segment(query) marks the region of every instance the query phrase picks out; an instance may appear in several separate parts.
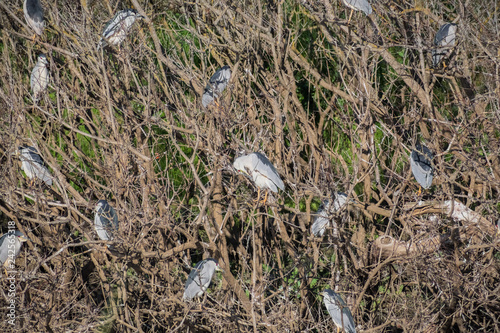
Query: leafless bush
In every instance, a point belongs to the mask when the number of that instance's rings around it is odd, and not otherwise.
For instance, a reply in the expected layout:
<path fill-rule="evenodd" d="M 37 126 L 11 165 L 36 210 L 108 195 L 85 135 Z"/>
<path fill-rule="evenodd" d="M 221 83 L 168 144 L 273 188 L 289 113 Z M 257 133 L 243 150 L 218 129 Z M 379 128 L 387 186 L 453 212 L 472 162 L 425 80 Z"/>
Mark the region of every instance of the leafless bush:
<path fill-rule="evenodd" d="M 193 2 L 142 1 L 120 2 L 43 2 L 48 25 L 44 37 L 33 42 L 17 0 L 0 2 L 0 41 L 1 222 L 12 220 L 29 239 L 17 261 L 17 330 L 36 331 L 170 332 L 175 331 L 294 331 L 332 331 L 334 326 L 317 294 L 327 286 L 337 289 L 350 306 L 360 332 L 500 332 L 500 265 L 499 244 L 492 221 L 497 221 L 500 182 L 499 35 L 496 2 L 435 1 L 413 2 L 380 1 L 373 4 L 375 13 L 370 18 L 356 11 L 348 24 L 349 10 L 339 1 L 231 2 L 197 0 Z M 232 160 L 242 151 L 263 151 L 277 168 L 288 187 L 266 206 L 256 205 L 253 185 L 231 171 Z M 217 258 L 226 271 L 214 279 L 202 311 L 180 300 L 190 265 L 208 256 Z M 120 48 L 96 50 L 104 23 L 119 9 L 134 7 L 147 18 L 137 25 Z M 53 188 L 29 184 L 20 170 L 19 161 L 13 154 L 22 143 L 36 146 L 55 177 Z M 321 201 L 339 191 L 345 192 L 352 200 L 348 207 L 335 214 L 339 234 L 328 231 L 322 240 L 310 236 L 311 219 Z M 435 151 L 433 187 L 419 195 L 409 168 L 408 154 L 418 141 Z M 120 223 L 119 237 L 109 251 L 93 229 L 94 208 L 99 199 L 107 199 L 118 212 Z M 446 68 L 429 69 L 433 37 L 441 24 L 453 21 L 458 25 L 458 44 L 445 60 Z M 29 75 L 39 52 L 49 55 L 51 82 L 48 93 L 35 105 L 29 92 Z M 201 108 L 203 87 L 216 69 L 225 65 L 232 67 L 232 81 L 216 105 Z M 456 217 L 458 206 L 475 218 Z M 3 300 L 9 282 L 2 276 Z M 11 329 L 2 316 L 0 327 Z"/>

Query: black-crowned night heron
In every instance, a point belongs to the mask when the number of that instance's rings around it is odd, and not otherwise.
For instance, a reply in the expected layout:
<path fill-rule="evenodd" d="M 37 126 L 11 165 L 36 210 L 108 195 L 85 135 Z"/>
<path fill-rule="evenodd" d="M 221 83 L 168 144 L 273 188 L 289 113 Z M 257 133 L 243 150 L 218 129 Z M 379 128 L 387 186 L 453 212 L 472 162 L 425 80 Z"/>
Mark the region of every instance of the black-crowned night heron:
<path fill-rule="evenodd" d="M 40 54 L 37 59 L 37 63 L 33 69 L 30 78 L 30 83 L 33 96 L 33 101 L 36 102 L 39 98 L 42 93 L 48 88 L 49 79 L 48 60 L 44 54 Z"/>
<path fill-rule="evenodd" d="M 20 252 L 23 242 L 27 241 L 27 239 L 21 231 L 17 230 L 14 232 L 8 232 L 0 238 L 0 264 L 7 269 L 8 268 L 13 268 L 11 261 L 13 262 Z"/>
<path fill-rule="evenodd" d="M 21 168 L 26 174 L 29 179 L 33 181 L 36 179 L 43 181 L 47 186 L 51 187 L 53 182 L 50 172 L 45 165 L 36 148 L 29 146 L 23 146 L 19 147 L 20 157 L 22 163 Z"/>
<path fill-rule="evenodd" d="M 342 0 L 345 6 L 346 6 L 351 9 L 351 12 L 348 20 L 348 24 L 350 21 L 354 10 L 357 11 L 361 11 L 365 13 L 366 15 L 370 15 L 372 12 L 372 8 L 370 4 L 367 0 Z"/>
<path fill-rule="evenodd" d="M 183 300 L 186 301 L 192 300 L 194 298 L 202 296 L 209 286 L 211 282 L 213 276 L 216 270 L 221 270 L 217 261 L 211 258 L 208 258 L 197 263 L 190 273 L 186 282 L 185 286 L 185 290 L 183 296 Z"/>
<path fill-rule="evenodd" d="M 434 49 L 431 51 L 432 55 L 432 63 L 433 67 L 437 67 L 440 62 L 442 58 L 448 54 L 450 48 L 454 47 L 456 43 L 456 36 L 457 28 L 456 24 L 450 23 L 446 23 L 441 26 L 436 35 L 434 39 L 434 45 L 441 48 Z"/>
<path fill-rule="evenodd" d="M 43 9 L 41 5 L 40 0 L 24 0 L 23 9 L 24 15 L 27 23 L 30 28 L 34 30 L 34 32 L 40 36 L 42 36 L 45 24 L 43 14 Z"/>
<path fill-rule="evenodd" d="M 433 156 L 432 152 L 425 146 L 417 143 L 415 149 L 411 151 L 410 158 L 410 163 L 412 172 L 415 178 L 420 185 L 425 189 L 427 189 L 431 186 L 433 178 L 433 169 L 431 163 Z"/>
<path fill-rule="evenodd" d="M 118 231 L 118 217 L 113 207 L 105 200 L 99 200 L 96 206 L 96 211 L 95 215 L 94 222 L 95 229 L 98 235 L 101 240 L 109 241 L 113 240 L 115 235 Z M 110 245 L 107 246 L 110 247 Z"/>
<path fill-rule="evenodd" d="M 254 183 L 258 190 L 257 201 L 260 199 L 260 190 L 266 190 L 265 197 L 261 203 L 265 205 L 268 195 L 268 190 L 277 193 L 278 189 L 284 190 L 284 184 L 275 168 L 267 158 L 267 157 L 258 152 L 254 152 L 254 153 L 236 158 L 233 164 L 234 169 L 251 179 Z"/>
<path fill-rule="evenodd" d="M 355 323 L 350 310 L 347 305 L 339 295 L 330 289 L 326 289 L 320 294 L 325 298 L 323 298 L 325 306 L 337 328 L 337 333 L 342 330 L 348 333 L 356 333 Z"/>
<path fill-rule="evenodd" d="M 117 12 L 111 20 L 107 22 L 98 45 L 98 49 L 107 45 L 114 45 L 112 46 L 120 45 L 124 41 L 131 29 L 136 20 L 145 18 L 136 11 L 137 10 L 132 9 L 128 9 Z"/>
<path fill-rule="evenodd" d="M 311 231 L 315 237 L 322 237 L 327 227 L 329 227 L 331 218 L 330 214 L 339 211 L 347 202 L 347 196 L 345 193 L 337 192 L 335 196 L 333 203 L 333 207 L 330 207 L 331 200 L 325 200 L 320 207 L 316 213 L 313 219 L 313 223 L 311 227 Z"/>
<path fill-rule="evenodd" d="M 220 96 L 225 89 L 228 84 L 231 77 L 231 71 L 229 66 L 224 66 L 216 71 L 214 75 L 210 78 L 209 82 L 206 86 L 202 98 L 202 103 L 203 107 L 207 107 L 211 103 Z"/>

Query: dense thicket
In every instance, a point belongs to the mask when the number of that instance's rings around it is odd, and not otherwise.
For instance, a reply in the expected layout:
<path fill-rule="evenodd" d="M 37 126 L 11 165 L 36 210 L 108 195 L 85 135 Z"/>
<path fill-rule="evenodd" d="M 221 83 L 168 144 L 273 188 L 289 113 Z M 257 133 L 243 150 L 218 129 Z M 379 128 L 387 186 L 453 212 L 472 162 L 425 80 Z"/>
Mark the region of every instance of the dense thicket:
<path fill-rule="evenodd" d="M 20 0 L 0 1 L 0 214 L 2 233 L 11 219 L 29 238 L 17 260 L 17 331 L 44 332 L 157 332 L 161 331 L 330 332 L 335 329 L 318 293 L 328 286 L 338 291 L 349 304 L 360 332 L 500 332 L 500 243 L 493 223 L 499 218 L 500 170 L 500 32 L 497 1 L 373 1 L 374 13 L 369 17 L 356 11 L 348 23 L 350 12 L 340 0 L 232 1 L 42 1 L 48 26 L 43 37 L 32 40 L 32 31 L 25 25 Z M 231 162 L 242 152 L 261 151 L 269 157 L 283 178 L 287 188 L 264 206 L 255 202 L 256 191 L 251 182 L 234 173 Z M 190 266 L 205 257 L 216 257 L 225 271 L 215 277 L 201 312 L 181 299 Z M 144 17 L 120 48 L 96 49 L 103 28 L 116 11 L 134 6 Z M 55 178 L 51 188 L 30 184 L 20 169 L 19 158 L 13 154 L 22 143 L 37 147 Z M 99 199 L 106 199 L 116 208 L 120 223 L 119 237 L 111 251 L 97 237 L 93 225 L 94 207 Z M 311 218 L 321 202 L 341 190 L 352 200 L 347 208 L 333 214 L 335 223 L 320 240 L 310 235 Z M 420 193 L 410 171 L 409 154 L 418 142 L 424 143 L 435 153 L 433 187 Z M 438 68 L 430 68 L 434 34 L 445 21 L 458 25 L 458 44 Z M 232 68 L 232 80 L 216 106 L 201 107 L 202 90 L 213 72 L 226 64 Z M 48 92 L 35 105 L 30 95 L 29 76 L 39 53 L 48 54 L 51 79 Z M 8 282 L 3 274 L 0 279 L 2 314 Z M 11 330 L 2 315 L 0 327 Z"/>

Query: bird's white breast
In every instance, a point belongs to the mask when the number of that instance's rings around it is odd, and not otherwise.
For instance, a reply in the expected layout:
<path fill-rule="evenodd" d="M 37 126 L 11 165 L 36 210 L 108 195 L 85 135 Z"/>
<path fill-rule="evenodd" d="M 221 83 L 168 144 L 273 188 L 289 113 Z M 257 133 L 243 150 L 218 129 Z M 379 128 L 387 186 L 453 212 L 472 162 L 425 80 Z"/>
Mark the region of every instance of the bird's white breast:
<path fill-rule="evenodd" d="M 49 81 L 49 75 L 48 68 L 45 66 L 41 65 L 37 63 L 37 64 L 34 69 L 31 78 L 31 86 L 33 93 L 35 96 L 46 89 L 48 85 Z"/>

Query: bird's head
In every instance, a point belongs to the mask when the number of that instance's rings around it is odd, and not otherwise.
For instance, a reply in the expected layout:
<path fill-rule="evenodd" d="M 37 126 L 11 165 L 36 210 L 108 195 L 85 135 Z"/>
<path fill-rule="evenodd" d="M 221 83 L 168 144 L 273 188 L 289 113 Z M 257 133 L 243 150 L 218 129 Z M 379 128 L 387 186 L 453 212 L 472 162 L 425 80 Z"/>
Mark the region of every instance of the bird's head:
<path fill-rule="evenodd" d="M 130 9 L 126 11 L 122 11 L 128 16 L 132 16 L 136 18 L 134 19 L 145 19 L 145 17 L 138 13 L 138 11 L 134 9 Z"/>
<path fill-rule="evenodd" d="M 332 294 L 331 296 L 332 290 L 330 289 L 326 289 L 324 290 L 319 294 L 325 298 L 323 299 L 327 302 L 331 302 L 332 300 L 331 301 Z"/>
<path fill-rule="evenodd" d="M 248 176 L 250 176 L 247 169 L 244 164 L 244 162 L 240 159 L 242 158 L 238 158 L 234 161 L 233 166 L 233 167 L 237 173 L 242 174 Z"/>
<path fill-rule="evenodd" d="M 28 239 L 27 238 L 21 231 L 17 230 L 16 229 L 15 235 L 19 241 L 24 242 L 26 242 Z"/>
<path fill-rule="evenodd" d="M 220 262 L 216 262 L 215 270 L 218 271 L 224 272 L 224 271 L 221 267 L 219 263 Z"/>
<path fill-rule="evenodd" d="M 38 55 L 38 59 L 37 57 L 38 63 L 39 63 L 44 66 L 48 66 L 48 62 L 47 58 L 45 54 L 42 54 Z"/>
<path fill-rule="evenodd" d="M 102 209 L 107 205 L 107 201 L 105 200 L 99 200 L 97 203 L 95 210 L 98 211 Z"/>
<path fill-rule="evenodd" d="M 18 149 L 17 149 L 12 152 L 11 153 L 12 156 L 15 156 L 19 157 L 21 155 L 22 151 L 22 150 L 26 148 L 25 146 L 19 146 Z"/>

